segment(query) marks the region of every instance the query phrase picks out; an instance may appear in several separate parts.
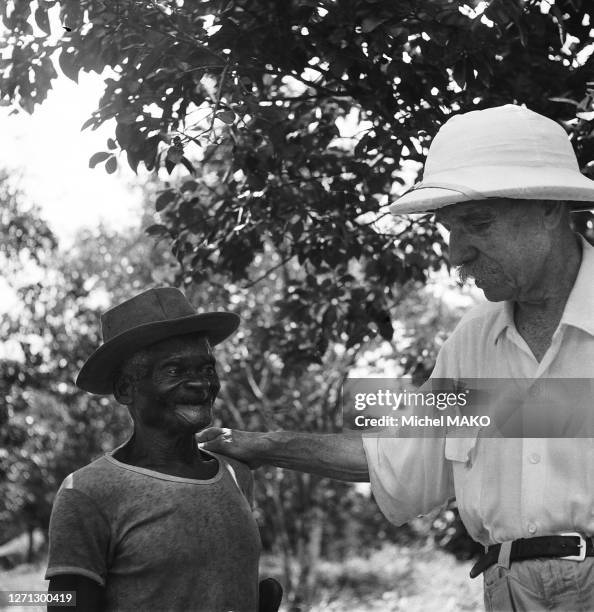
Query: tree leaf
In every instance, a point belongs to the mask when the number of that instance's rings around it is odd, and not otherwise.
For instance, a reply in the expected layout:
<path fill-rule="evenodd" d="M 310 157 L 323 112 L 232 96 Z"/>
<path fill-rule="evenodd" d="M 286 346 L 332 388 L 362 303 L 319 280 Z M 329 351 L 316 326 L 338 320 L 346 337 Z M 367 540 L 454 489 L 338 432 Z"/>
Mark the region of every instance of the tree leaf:
<path fill-rule="evenodd" d="M 133 171 L 137 174 L 138 165 L 141 160 L 139 155 L 136 151 L 128 150 L 127 152 L 126 150 L 128 164 Z"/>
<path fill-rule="evenodd" d="M 363 20 L 362 25 L 362 31 L 365 33 L 370 33 L 387 20 L 384 18 L 372 17 L 368 17 Z"/>
<path fill-rule="evenodd" d="M 35 10 L 35 21 L 39 28 L 45 33 L 49 35 L 51 32 L 49 20 L 47 10 L 40 7 Z"/>
<path fill-rule="evenodd" d="M 594 120 L 594 111 L 588 111 L 584 112 L 577 112 L 575 116 L 586 121 L 590 121 Z"/>
<path fill-rule="evenodd" d="M 145 229 L 146 234 L 153 236 L 163 236 L 170 235 L 169 231 L 165 225 L 159 224 L 153 224 Z"/>
<path fill-rule="evenodd" d="M 93 126 L 93 129 L 96 129 L 97 125 L 97 121 L 96 117 L 91 117 L 84 122 L 81 127 L 81 131 L 82 131 L 91 126 Z"/>
<path fill-rule="evenodd" d="M 192 175 L 195 175 L 195 170 L 193 166 L 189 160 L 185 157 L 181 157 L 181 162 Z"/>
<path fill-rule="evenodd" d="M 223 110 L 225 111 L 221 111 L 216 114 L 216 118 L 220 120 L 226 124 L 233 124 L 234 121 L 236 117 L 235 113 L 231 110 Z"/>
<path fill-rule="evenodd" d="M 171 202 L 175 199 L 176 195 L 174 190 L 170 189 L 161 193 L 157 198 L 155 204 L 155 208 L 157 212 L 161 211 Z"/>
<path fill-rule="evenodd" d="M 97 164 L 102 162 L 109 158 L 111 154 L 107 152 L 98 152 L 94 154 L 90 157 L 89 164 L 89 168 L 94 168 Z"/>
<path fill-rule="evenodd" d="M 183 156 L 183 149 L 178 146 L 174 144 L 168 148 L 167 152 L 166 159 L 171 162 L 175 165 L 181 161 Z"/>
<path fill-rule="evenodd" d="M 579 103 L 575 100 L 569 98 L 561 97 L 550 97 L 549 100 L 550 101 L 562 103 L 567 103 L 575 106 L 579 106 Z"/>
<path fill-rule="evenodd" d="M 467 67 L 465 57 L 454 64 L 453 71 L 453 77 L 456 82 L 461 89 L 465 89 L 466 85 Z"/>
<path fill-rule="evenodd" d="M 115 132 L 116 138 L 119 144 L 123 149 L 127 148 L 130 142 L 131 136 L 131 126 L 122 123 L 118 123 L 116 127 Z"/>
<path fill-rule="evenodd" d="M 118 165 L 115 156 L 112 155 L 107 161 L 105 165 L 105 168 L 108 174 L 113 174 L 116 170 Z"/>
<path fill-rule="evenodd" d="M 158 144 L 161 139 L 160 135 L 156 135 L 146 139 L 146 140 L 143 146 L 142 153 L 142 159 L 144 163 L 147 170 L 152 170 L 155 166 L 156 159 L 158 151 Z"/>
<path fill-rule="evenodd" d="M 68 52 L 63 48 L 58 60 L 60 68 L 65 75 L 72 80 L 78 84 L 78 76 L 80 69 L 80 67 L 76 65 L 76 54 Z"/>
<path fill-rule="evenodd" d="M 112 138 L 108 138 L 107 141 L 107 145 L 110 150 L 113 150 L 117 148 L 117 144 L 116 143 Z"/>
<path fill-rule="evenodd" d="M 194 180 L 188 180 L 183 183 L 180 189 L 183 192 L 190 191 L 194 191 L 198 188 L 198 183 Z"/>

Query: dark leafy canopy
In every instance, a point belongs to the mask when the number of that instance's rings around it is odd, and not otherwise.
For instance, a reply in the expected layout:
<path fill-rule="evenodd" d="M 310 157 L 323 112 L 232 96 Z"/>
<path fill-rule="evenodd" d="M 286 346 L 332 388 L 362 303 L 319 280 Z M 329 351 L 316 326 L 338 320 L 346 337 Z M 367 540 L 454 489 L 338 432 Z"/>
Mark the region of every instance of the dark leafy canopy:
<path fill-rule="evenodd" d="M 4 98 L 30 111 L 45 98 L 55 73 L 49 58 L 57 51 L 61 70 L 76 81 L 80 70 L 100 72 L 112 68 L 98 109 L 85 125 L 95 127 L 113 117 L 117 123 L 114 138 L 90 160 L 113 172 L 121 149 L 134 171 L 142 161 L 146 169 L 184 167 L 196 177 L 167 189 L 156 199 L 163 223 L 151 226 L 148 233 L 171 240 L 173 251 L 183 267 L 180 282 L 201 283 L 215 270 L 235 280 L 250 278 L 254 261 L 263 259 L 284 269 L 287 293 L 278 306 L 278 332 L 303 361 L 319 360 L 332 338 L 354 346 L 378 331 L 386 339 L 393 335 L 389 312 L 399 296 L 398 287 L 410 279 L 424 280 L 427 270 L 441 265 L 441 240 L 427 220 L 396 225 L 369 222 L 387 213 L 388 196 L 403 184 L 403 162 L 420 162 L 431 138 L 450 113 L 517 101 L 562 122 L 570 132 L 584 172 L 593 175 L 594 141 L 588 119 L 594 107 L 587 88 L 594 61 L 587 53 L 591 38 L 586 0 L 491 0 L 481 19 L 465 3 L 448 0 L 306 0 L 141 1 L 53 0 L 39 2 L 32 29 L 30 13 L 37 4 L 25 1 L 5 6 L 4 22 L 10 31 L 4 43 L 13 53 L 4 61 L 0 83 Z M 58 10 L 65 30 L 58 39 L 50 38 L 47 13 Z M 338 127 L 353 112 L 362 122 L 352 135 Z M 190 148 L 201 147 L 197 171 L 192 167 Z M 287 329 L 286 320 L 298 320 L 300 325 Z"/>

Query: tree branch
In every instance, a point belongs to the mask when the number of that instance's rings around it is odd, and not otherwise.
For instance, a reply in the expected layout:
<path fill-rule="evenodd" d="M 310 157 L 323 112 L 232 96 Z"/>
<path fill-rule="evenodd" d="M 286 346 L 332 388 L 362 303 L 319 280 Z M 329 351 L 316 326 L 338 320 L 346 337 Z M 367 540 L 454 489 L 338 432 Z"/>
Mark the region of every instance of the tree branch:
<path fill-rule="evenodd" d="M 216 114 L 220 106 L 220 105 L 224 83 L 231 63 L 231 58 L 229 58 L 221 74 L 221 78 L 220 78 L 216 97 L 214 107 L 212 111 L 212 116 L 209 129 L 212 132 L 214 126 L 214 122 L 216 118 Z"/>
<path fill-rule="evenodd" d="M 280 262 L 266 271 L 266 272 L 256 279 L 243 287 L 245 289 L 251 288 L 262 280 L 269 276 L 275 270 L 289 262 L 293 255 L 289 255 Z"/>

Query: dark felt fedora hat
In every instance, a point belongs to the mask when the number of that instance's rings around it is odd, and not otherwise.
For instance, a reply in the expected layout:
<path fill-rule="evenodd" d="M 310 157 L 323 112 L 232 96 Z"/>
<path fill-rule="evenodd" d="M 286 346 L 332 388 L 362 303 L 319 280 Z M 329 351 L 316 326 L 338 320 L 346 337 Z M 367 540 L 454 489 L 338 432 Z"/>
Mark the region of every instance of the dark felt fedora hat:
<path fill-rule="evenodd" d="M 237 314 L 226 312 L 211 312 L 198 314 L 181 291 L 171 287 L 150 289 L 110 309 L 101 316 L 101 323 L 103 343 L 87 360 L 79 372 L 76 382 L 78 387 L 95 394 L 111 394 L 114 375 L 123 361 L 137 351 L 157 342 L 175 336 L 199 332 L 204 332 L 212 346 L 230 336 L 237 329 L 240 320 Z"/>

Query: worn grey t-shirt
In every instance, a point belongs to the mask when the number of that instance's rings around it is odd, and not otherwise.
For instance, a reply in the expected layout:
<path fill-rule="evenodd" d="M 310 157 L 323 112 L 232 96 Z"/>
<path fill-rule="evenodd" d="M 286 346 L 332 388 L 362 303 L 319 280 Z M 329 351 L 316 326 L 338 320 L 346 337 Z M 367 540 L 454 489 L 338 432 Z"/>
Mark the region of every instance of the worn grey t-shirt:
<path fill-rule="evenodd" d="M 252 476 L 245 464 L 215 455 L 219 463 L 218 473 L 211 479 L 197 480 L 172 476 L 122 463 L 111 452 L 68 476 L 62 484 L 54 503 L 49 529 L 49 557 L 46 579 L 62 574 L 74 574 L 89 577 L 105 587 L 106 610 L 229 612 L 256 612 L 258 605 L 258 564 L 261 545 L 258 529 L 251 512 Z"/>

